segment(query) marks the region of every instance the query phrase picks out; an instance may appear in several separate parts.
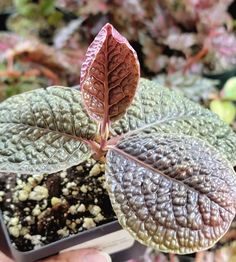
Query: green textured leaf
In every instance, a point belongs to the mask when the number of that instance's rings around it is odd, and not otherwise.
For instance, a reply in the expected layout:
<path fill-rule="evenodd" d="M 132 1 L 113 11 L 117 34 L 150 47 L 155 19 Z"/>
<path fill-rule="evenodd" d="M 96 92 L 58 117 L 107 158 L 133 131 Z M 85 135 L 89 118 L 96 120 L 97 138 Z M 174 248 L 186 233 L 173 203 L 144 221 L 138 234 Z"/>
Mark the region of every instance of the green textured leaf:
<path fill-rule="evenodd" d="M 107 162 L 106 175 L 109 195 L 120 224 L 131 233 L 133 237 L 142 243 L 165 252 L 172 252 L 182 254 L 191 253 L 209 248 L 225 234 L 235 216 L 236 178 L 234 171 L 229 161 L 223 158 L 219 152 L 205 141 L 185 135 L 156 133 L 148 135 L 139 135 L 128 137 L 120 141 L 114 148 L 110 149 L 107 155 Z"/>
<path fill-rule="evenodd" d="M 223 98 L 226 99 L 234 101 L 236 101 L 236 77 L 233 77 L 231 78 L 226 82 L 222 91 L 223 91 Z"/>
<path fill-rule="evenodd" d="M 176 72 L 176 73 L 168 75 L 164 74 L 159 74 L 152 80 L 163 86 L 167 86 L 176 91 L 178 91 L 191 100 L 195 102 L 201 103 L 203 101 L 208 101 L 210 96 L 213 94 L 217 93 L 216 86 L 219 82 L 218 80 L 214 80 L 207 78 L 202 77 L 198 75 L 188 74 L 184 74 L 181 72 Z"/>
<path fill-rule="evenodd" d="M 140 82 L 137 94 L 134 101 L 123 118 L 112 124 L 111 134 L 114 136 L 124 134 L 129 132 L 134 133 L 140 132 L 143 133 L 175 133 L 189 135 L 194 137 L 198 137 L 206 141 L 211 145 L 218 149 L 226 158 L 230 160 L 233 165 L 236 164 L 236 136 L 230 127 L 223 122 L 217 115 L 184 97 L 179 94 L 168 89 L 160 86 L 156 83 L 152 81 L 141 79 Z"/>
<path fill-rule="evenodd" d="M 233 103 L 229 101 L 213 100 L 210 104 L 210 108 L 212 111 L 213 112 L 217 114 L 220 118 L 221 119 L 228 124 L 232 123 L 235 118 L 236 113 L 236 109 Z"/>
<path fill-rule="evenodd" d="M 69 88 L 61 87 L 50 87 L 46 89 L 39 89 L 10 98 L 0 104 L 0 170 L 7 172 L 15 172 L 27 174 L 38 173 L 50 173 L 58 171 L 79 163 L 87 159 L 92 154 L 82 139 L 93 139 L 97 131 L 97 127 L 96 123 L 89 119 L 84 108 L 81 103 L 81 97 L 80 92 Z"/>

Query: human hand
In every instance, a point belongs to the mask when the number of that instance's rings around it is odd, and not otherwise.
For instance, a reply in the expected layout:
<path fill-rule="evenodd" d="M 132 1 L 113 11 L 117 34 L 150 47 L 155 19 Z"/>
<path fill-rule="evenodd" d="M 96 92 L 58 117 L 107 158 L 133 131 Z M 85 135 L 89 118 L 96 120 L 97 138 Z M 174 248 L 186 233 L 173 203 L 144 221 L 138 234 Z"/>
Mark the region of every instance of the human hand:
<path fill-rule="evenodd" d="M 79 250 L 67 252 L 53 256 L 43 260 L 37 261 L 40 262 L 111 262 L 111 259 L 109 255 L 105 253 L 97 251 L 98 250 L 92 249 L 83 249 Z M 0 252 L 0 262 L 15 262 L 4 255 L 4 254 Z"/>

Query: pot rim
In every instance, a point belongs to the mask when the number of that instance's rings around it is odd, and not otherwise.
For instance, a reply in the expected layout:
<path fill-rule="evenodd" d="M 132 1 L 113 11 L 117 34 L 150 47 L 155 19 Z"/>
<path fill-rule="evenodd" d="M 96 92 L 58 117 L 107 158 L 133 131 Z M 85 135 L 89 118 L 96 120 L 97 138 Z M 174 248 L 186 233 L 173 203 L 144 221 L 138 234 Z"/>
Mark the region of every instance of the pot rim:
<path fill-rule="evenodd" d="M 123 229 L 120 225 L 117 220 L 100 225 L 94 228 L 89 229 L 82 232 L 79 232 L 75 234 L 45 245 L 39 248 L 32 250 L 24 252 L 16 249 L 13 245 L 10 239 L 10 236 L 8 232 L 7 227 L 4 223 L 1 210 L 0 211 L 0 250 L 8 256 L 16 259 L 16 261 L 25 261 L 29 262 L 34 261 L 44 258 L 46 253 L 46 256 L 50 256 L 59 252 L 63 250 L 85 242 L 105 235 Z"/>

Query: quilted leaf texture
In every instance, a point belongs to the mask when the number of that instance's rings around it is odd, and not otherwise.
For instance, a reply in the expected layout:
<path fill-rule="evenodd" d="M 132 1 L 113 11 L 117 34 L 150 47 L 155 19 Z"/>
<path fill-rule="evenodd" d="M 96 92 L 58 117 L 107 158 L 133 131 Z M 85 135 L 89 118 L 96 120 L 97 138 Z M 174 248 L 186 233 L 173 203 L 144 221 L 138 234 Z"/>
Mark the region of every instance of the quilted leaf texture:
<path fill-rule="evenodd" d="M 106 123 L 118 119 L 123 115 L 133 99 L 138 84 L 139 76 L 139 64 L 136 53 L 125 38 L 118 33 L 111 24 L 106 24 L 101 30 L 88 49 L 85 60 L 82 65 L 81 74 L 81 87 L 86 108 L 90 116 L 98 121 L 105 120 Z"/>
<path fill-rule="evenodd" d="M 93 139 L 97 131 L 97 124 L 89 118 L 84 108 L 81 103 L 81 95 L 79 91 L 63 87 L 50 87 L 46 89 L 39 89 L 10 98 L 0 104 L 0 170 L 7 172 L 15 172 L 27 174 L 56 172 L 86 160 L 91 154 L 90 150 L 82 139 Z"/>
<path fill-rule="evenodd" d="M 134 133 L 140 132 L 145 133 L 174 133 L 183 134 L 200 138 L 206 141 L 217 149 L 234 165 L 236 165 L 236 136 L 230 127 L 223 122 L 217 115 L 184 97 L 182 95 L 161 86 L 154 82 L 145 79 L 141 79 L 139 85 L 138 91 L 132 104 L 127 111 L 126 115 L 116 122 L 112 124 L 111 134 L 114 136 L 124 134 L 129 132 Z"/>
<path fill-rule="evenodd" d="M 107 157 L 107 170 L 106 174 L 109 194 L 114 209 L 121 225 L 129 231 L 133 237 L 142 243 L 165 252 L 171 252 L 185 254 L 209 248 L 225 234 L 235 216 L 236 180 L 235 174 L 228 160 L 224 159 L 218 151 L 203 140 L 183 135 L 171 134 L 150 134 L 132 136 L 120 141 L 118 145 L 109 151 Z"/>

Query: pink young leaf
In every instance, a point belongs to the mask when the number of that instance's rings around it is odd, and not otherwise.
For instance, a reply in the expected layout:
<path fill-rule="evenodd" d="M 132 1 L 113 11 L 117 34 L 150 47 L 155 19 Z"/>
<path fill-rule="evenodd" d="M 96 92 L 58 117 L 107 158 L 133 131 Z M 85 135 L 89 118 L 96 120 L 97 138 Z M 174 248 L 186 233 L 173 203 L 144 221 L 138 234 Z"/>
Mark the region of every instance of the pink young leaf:
<path fill-rule="evenodd" d="M 91 117 L 102 123 L 103 128 L 110 122 L 120 118 L 126 111 L 126 110 L 131 103 L 135 94 L 140 74 L 139 64 L 136 53 L 126 39 L 110 24 L 106 24 L 101 30 L 89 47 L 84 61 L 82 65 L 81 74 L 81 88 L 86 109 Z"/>

